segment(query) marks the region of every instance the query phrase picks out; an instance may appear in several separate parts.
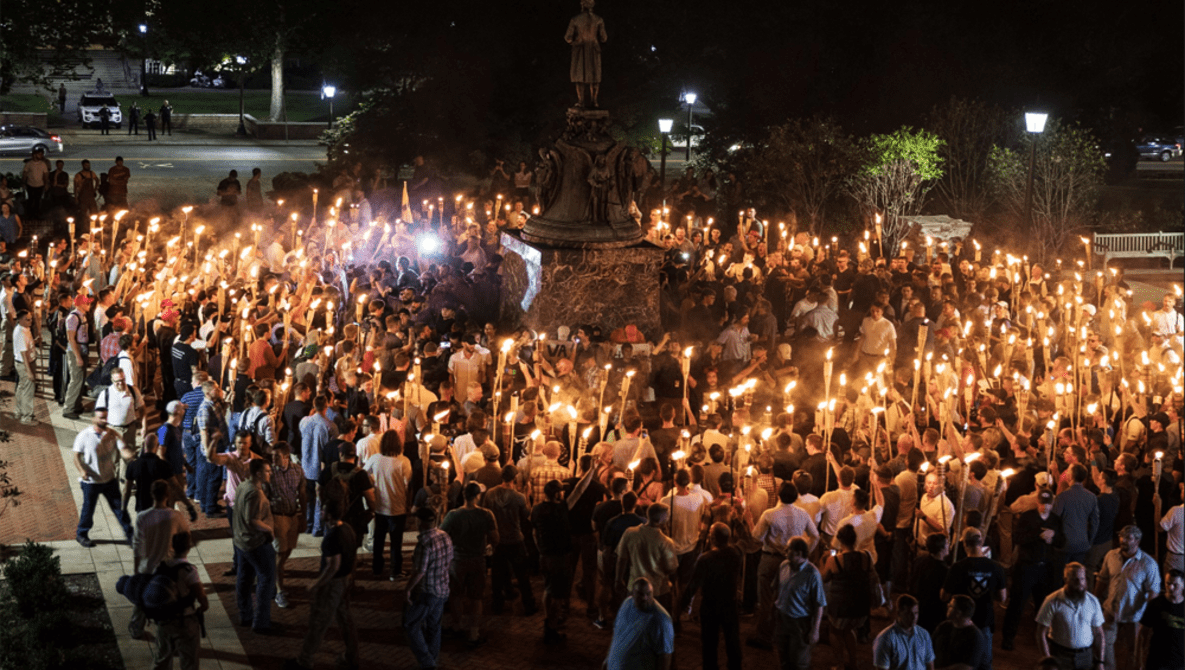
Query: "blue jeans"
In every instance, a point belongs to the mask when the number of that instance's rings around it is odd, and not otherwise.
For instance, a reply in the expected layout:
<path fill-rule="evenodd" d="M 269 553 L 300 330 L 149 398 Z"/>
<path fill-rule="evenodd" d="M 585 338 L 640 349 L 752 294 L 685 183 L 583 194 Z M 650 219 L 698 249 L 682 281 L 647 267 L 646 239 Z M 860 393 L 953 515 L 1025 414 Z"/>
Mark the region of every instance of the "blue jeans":
<path fill-rule="evenodd" d="M 192 499 L 197 499 L 197 482 L 198 452 L 200 448 L 200 438 L 186 431 L 182 437 L 182 443 L 185 461 L 188 466 L 193 469 L 192 473 L 187 471 L 186 476 L 186 496 Z"/>
<path fill-rule="evenodd" d="M 83 501 L 77 532 L 77 537 L 88 537 L 93 525 L 94 513 L 100 496 L 105 497 L 129 541 L 133 535 L 127 513 L 122 507 L 118 479 L 113 479 L 112 481 L 100 484 L 81 482 Z"/>
<path fill-rule="evenodd" d="M 317 480 L 306 479 L 306 491 L 308 503 L 306 507 L 306 532 L 318 536 L 323 533 L 321 509 L 321 503 L 317 491 Z"/>
<path fill-rule="evenodd" d="M 441 622 L 444 608 L 447 598 L 428 595 L 421 593 L 414 593 L 411 602 L 404 608 L 403 625 L 408 644 L 421 668 L 432 668 L 436 667 L 441 645 Z"/>
<path fill-rule="evenodd" d="M 235 591 L 241 622 L 245 625 L 249 623 L 254 629 L 265 629 L 271 626 L 271 606 L 276 590 L 276 553 L 272 542 L 266 542 L 251 550 L 243 550 L 236 546 L 235 551 L 238 563 Z M 252 590 L 254 590 L 254 605 L 252 599 Z"/>
<path fill-rule="evenodd" d="M 197 496 L 203 513 L 209 514 L 215 512 L 218 508 L 218 492 L 222 479 L 222 467 L 210 463 L 204 455 L 200 454 L 196 456 L 197 464 Z"/>

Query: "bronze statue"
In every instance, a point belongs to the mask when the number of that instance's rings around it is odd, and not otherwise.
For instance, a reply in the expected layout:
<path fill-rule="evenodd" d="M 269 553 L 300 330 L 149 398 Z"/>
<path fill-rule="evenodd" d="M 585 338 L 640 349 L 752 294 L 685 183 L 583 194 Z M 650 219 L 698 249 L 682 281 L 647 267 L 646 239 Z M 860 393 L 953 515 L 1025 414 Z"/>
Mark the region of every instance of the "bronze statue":
<path fill-rule="evenodd" d="M 582 13 L 571 19 L 564 39 L 573 46 L 570 71 L 570 79 L 576 86 L 579 107 L 596 107 L 601 77 L 601 65 L 600 44 L 607 40 L 603 19 L 593 13 L 594 0 L 581 0 Z"/>

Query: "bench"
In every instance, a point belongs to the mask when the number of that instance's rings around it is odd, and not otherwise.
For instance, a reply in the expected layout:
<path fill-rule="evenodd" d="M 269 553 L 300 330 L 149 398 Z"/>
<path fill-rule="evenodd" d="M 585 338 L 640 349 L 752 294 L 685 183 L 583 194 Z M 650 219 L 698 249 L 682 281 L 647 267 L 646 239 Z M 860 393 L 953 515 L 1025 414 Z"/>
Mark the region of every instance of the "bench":
<path fill-rule="evenodd" d="M 1153 233 L 1118 234 L 1097 234 L 1093 236 L 1093 253 L 1104 256 L 1106 263 L 1113 259 L 1128 258 L 1141 258 L 1150 256 L 1167 258 L 1170 268 L 1177 258 L 1185 256 L 1185 232 L 1159 232 Z"/>

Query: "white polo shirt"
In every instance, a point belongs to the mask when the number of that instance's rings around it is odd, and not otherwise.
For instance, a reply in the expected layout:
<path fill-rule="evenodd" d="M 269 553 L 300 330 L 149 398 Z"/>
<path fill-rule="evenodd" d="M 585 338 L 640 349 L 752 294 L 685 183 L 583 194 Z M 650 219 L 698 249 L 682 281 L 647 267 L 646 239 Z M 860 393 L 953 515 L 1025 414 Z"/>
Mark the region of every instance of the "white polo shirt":
<path fill-rule="evenodd" d="M 1073 649 L 1083 649 L 1093 645 L 1093 629 L 1104 624 L 1104 616 L 1100 603 L 1094 595 L 1088 592 L 1084 593 L 1081 600 L 1075 601 L 1067 597 L 1064 588 L 1056 591 L 1048 596 L 1040 607 L 1036 619 L 1037 623 L 1049 628 L 1049 639 L 1061 646 Z"/>
<path fill-rule="evenodd" d="M 127 386 L 127 392 L 121 394 L 113 385 L 104 389 L 100 394 L 96 402 L 96 408 L 106 408 L 108 415 L 108 422 L 111 427 L 122 428 L 137 419 L 137 411 L 144 408 L 143 401 L 138 391 L 132 386 Z"/>

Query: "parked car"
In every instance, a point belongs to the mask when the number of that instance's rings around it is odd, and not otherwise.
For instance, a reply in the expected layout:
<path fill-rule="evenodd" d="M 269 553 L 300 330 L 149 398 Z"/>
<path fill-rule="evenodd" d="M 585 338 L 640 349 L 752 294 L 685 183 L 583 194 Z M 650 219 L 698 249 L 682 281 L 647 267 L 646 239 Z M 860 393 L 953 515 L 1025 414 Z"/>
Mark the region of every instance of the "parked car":
<path fill-rule="evenodd" d="M 1142 136 L 1136 145 L 1141 158 L 1149 158 L 1167 161 L 1182 155 L 1182 146 L 1179 140 L 1173 134 L 1157 135 L 1150 134 Z"/>
<path fill-rule="evenodd" d="M 85 127 L 99 124 L 100 120 L 99 112 L 101 108 L 106 107 L 110 110 L 110 124 L 116 128 L 120 128 L 122 123 L 122 115 L 118 101 L 109 93 L 90 92 L 82 94 L 78 106 L 78 119 Z"/>
<path fill-rule="evenodd" d="M 36 149 L 41 149 L 48 155 L 52 153 L 63 153 L 64 145 L 60 136 L 35 127 L 12 125 L 0 126 L 0 154 L 8 154 L 29 155 Z"/>

